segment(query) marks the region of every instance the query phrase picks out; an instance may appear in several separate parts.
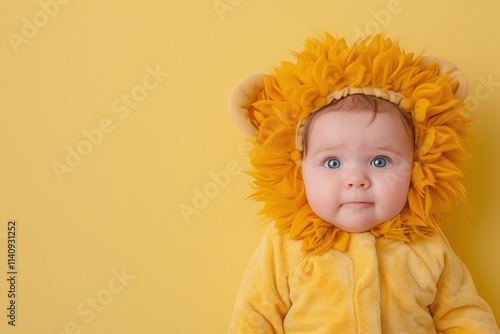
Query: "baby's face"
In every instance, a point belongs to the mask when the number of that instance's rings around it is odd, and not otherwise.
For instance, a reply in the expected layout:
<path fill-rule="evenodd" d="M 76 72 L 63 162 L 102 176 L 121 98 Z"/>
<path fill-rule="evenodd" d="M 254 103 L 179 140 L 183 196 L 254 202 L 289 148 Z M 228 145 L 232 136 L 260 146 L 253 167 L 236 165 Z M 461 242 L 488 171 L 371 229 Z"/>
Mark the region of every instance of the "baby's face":
<path fill-rule="evenodd" d="M 321 219 L 349 232 L 364 232 L 394 217 L 401 212 L 406 202 L 410 182 L 413 151 L 409 136 L 402 121 L 398 115 L 390 112 L 380 112 L 370 124 L 373 114 L 368 111 L 339 111 L 323 112 L 311 121 L 306 147 L 307 153 L 302 162 L 302 173 L 308 201 L 312 209 Z"/>

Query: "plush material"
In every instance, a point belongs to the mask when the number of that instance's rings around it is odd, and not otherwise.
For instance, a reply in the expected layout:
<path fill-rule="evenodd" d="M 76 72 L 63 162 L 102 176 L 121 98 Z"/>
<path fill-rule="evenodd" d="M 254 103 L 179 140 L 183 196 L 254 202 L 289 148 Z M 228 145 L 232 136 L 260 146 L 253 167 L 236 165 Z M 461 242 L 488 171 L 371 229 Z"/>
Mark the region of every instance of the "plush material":
<path fill-rule="evenodd" d="M 271 228 L 260 244 L 249 265 L 243 280 L 228 333 L 350 333 L 426 333 L 462 333 L 473 334 L 500 333 L 490 308 L 477 294 L 470 274 L 442 236 L 436 233 L 414 242 L 408 242 L 375 236 L 370 232 L 352 234 L 344 250 L 331 248 L 320 255 L 300 251 L 301 241 L 289 241 L 286 234 L 278 235 Z"/>

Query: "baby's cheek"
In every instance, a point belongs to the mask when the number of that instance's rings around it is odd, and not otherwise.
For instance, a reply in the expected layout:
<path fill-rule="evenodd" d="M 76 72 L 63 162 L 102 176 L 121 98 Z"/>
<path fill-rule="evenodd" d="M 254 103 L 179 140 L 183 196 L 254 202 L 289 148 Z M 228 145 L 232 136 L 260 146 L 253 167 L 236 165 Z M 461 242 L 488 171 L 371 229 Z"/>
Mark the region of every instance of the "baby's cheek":
<path fill-rule="evenodd" d="M 408 161 L 403 161 L 397 168 L 397 174 L 403 178 L 408 180 L 408 183 L 411 177 L 412 169 L 412 163 Z"/>
<path fill-rule="evenodd" d="M 331 192 L 328 192 L 324 184 L 318 183 L 308 185 L 310 186 L 306 188 L 306 195 L 307 201 L 313 212 L 317 215 L 324 219 L 324 214 L 329 211 L 332 205 L 333 198 Z"/>
<path fill-rule="evenodd" d="M 393 171 L 395 172 L 385 173 L 382 177 L 383 183 L 386 191 L 393 193 L 396 193 L 403 189 L 404 191 L 408 191 L 409 181 L 409 174 L 402 174 L 397 170 Z"/>

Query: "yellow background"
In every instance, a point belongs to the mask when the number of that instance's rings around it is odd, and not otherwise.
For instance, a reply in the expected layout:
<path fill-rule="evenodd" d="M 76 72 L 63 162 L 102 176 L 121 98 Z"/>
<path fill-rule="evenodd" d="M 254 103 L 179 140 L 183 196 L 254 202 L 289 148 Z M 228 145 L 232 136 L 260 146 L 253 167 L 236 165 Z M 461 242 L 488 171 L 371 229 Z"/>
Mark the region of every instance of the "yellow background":
<path fill-rule="evenodd" d="M 470 192 L 470 208 L 455 211 L 452 222 L 444 226 L 452 244 L 471 271 L 478 290 L 500 319 L 500 268 L 497 263 L 500 252 L 500 178 L 499 173 L 500 48 L 499 1 L 433 0 L 321 1 L 250 0 L 140 1 L 25 0 L 0 2 L 0 300 L 0 332 L 9 333 L 225 333 L 242 273 L 265 228 L 258 226 L 257 205 L 245 199 L 250 192 L 247 176 L 239 170 L 247 168 L 244 137 L 227 117 L 226 99 L 234 84 L 248 73 L 271 70 L 281 59 L 291 59 L 292 50 L 301 50 L 305 39 L 328 30 L 352 41 L 361 34 L 381 32 L 400 39 L 406 50 L 420 50 L 452 60 L 461 67 L 469 79 L 475 140 L 471 144 L 476 157 L 467 165 L 466 183 Z M 17 327 L 7 326 L 7 221 L 17 221 Z M 69 168 L 68 148 L 88 154 Z M 136 98 L 134 108 L 125 106 L 125 99 L 133 93 Z M 59 177 L 53 168 L 55 162 L 68 167 Z M 89 146 L 85 133 L 94 133 L 95 145 Z M 148 74 L 156 70 L 156 81 Z"/>

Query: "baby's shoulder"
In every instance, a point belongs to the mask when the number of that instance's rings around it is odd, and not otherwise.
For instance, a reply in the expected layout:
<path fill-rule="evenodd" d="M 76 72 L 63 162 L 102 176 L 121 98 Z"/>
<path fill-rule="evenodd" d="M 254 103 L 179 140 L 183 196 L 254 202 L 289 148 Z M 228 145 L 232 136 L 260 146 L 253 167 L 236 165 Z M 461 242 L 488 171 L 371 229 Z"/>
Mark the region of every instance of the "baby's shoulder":
<path fill-rule="evenodd" d="M 378 242 L 378 254 L 380 259 L 386 259 L 393 263 L 410 263 L 414 266 L 422 268 L 426 268 L 432 272 L 438 274 L 442 271 L 448 258 L 454 254 L 446 238 L 442 233 L 437 232 L 432 234 L 421 237 L 413 241 L 399 241 L 387 239 L 380 239 Z"/>

